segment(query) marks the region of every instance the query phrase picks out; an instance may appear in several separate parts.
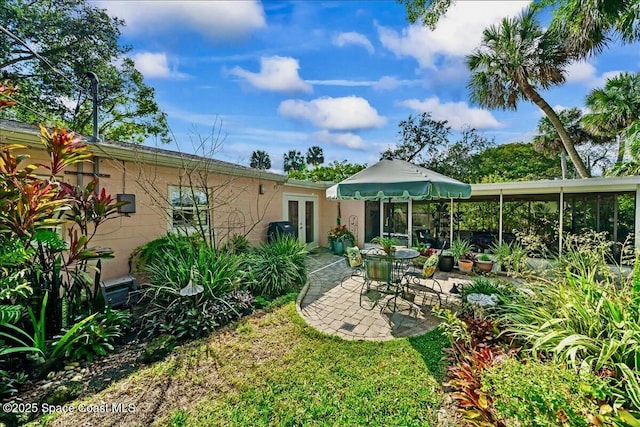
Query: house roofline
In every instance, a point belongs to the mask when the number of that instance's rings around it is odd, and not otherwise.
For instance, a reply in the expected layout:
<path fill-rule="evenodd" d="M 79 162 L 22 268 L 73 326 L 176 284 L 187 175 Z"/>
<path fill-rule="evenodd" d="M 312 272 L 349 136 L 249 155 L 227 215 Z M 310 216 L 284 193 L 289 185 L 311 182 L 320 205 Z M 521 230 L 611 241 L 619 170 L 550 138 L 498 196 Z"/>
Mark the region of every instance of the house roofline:
<path fill-rule="evenodd" d="M 203 162 L 211 172 L 217 172 L 237 176 L 269 180 L 283 183 L 287 181 L 287 176 L 255 169 L 240 165 L 211 158 L 154 147 L 116 141 L 90 142 L 86 136 L 80 135 L 87 144 L 95 156 L 155 165 L 171 167 L 183 167 L 189 161 Z M 24 145 L 29 148 L 41 148 L 39 127 L 12 120 L 0 119 L 0 137 L 5 137 L 12 142 Z"/>
<path fill-rule="evenodd" d="M 623 176 L 619 177 L 602 177 L 579 179 L 569 179 L 529 181 L 519 181 L 479 184 L 472 184 L 471 198 L 481 196 L 517 195 L 538 194 L 581 193 L 601 193 L 624 192 L 636 191 L 640 185 L 640 176 Z"/>

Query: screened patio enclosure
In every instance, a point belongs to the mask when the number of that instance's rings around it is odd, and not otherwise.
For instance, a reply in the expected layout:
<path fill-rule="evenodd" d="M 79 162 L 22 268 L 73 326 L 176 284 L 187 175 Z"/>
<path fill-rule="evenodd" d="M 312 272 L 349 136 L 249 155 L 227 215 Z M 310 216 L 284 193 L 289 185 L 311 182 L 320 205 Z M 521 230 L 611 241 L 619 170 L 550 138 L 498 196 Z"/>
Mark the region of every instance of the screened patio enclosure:
<path fill-rule="evenodd" d="M 640 176 L 563 180 L 553 180 L 480 184 L 472 184 L 471 198 L 463 200 L 409 201 L 389 202 L 384 200 L 364 202 L 365 243 L 384 232 L 400 238 L 403 244 L 412 245 L 417 240 L 422 243 L 439 246 L 458 237 L 470 239 L 473 233 L 487 233 L 499 242 L 512 240 L 514 231 L 552 236 L 554 240 L 549 245 L 561 251 L 563 233 L 579 233 L 586 229 L 607 233 L 612 242 L 629 243 L 640 250 L 640 233 L 636 224 L 640 224 Z"/>

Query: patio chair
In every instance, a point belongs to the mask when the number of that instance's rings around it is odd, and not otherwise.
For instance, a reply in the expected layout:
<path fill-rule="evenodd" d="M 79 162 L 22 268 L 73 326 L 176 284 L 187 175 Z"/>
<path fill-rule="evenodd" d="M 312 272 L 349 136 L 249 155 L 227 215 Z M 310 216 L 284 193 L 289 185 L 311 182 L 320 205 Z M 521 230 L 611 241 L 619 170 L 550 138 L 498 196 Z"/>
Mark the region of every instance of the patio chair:
<path fill-rule="evenodd" d="M 442 285 L 434 278 L 439 259 L 438 255 L 434 254 L 429 257 L 425 262 L 422 271 L 413 269 L 405 275 L 404 289 L 405 297 L 407 293 L 412 293 L 417 296 L 418 291 L 422 296 L 422 303 L 418 304 L 414 301 L 423 311 L 428 306 L 427 301 L 431 301 L 435 295 L 438 305 L 442 305 L 441 295 L 442 291 Z"/>
<path fill-rule="evenodd" d="M 358 247 L 354 246 L 347 248 L 345 260 L 346 264 L 350 269 L 350 271 L 342 277 L 340 285 L 341 287 L 350 291 L 355 291 L 357 287 L 353 288 L 344 285 L 349 282 L 356 277 L 363 277 L 363 267 L 364 263 L 362 255 Z"/>
<path fill-rule="evenodd" d="M 393 265 L 391 260 L 386 259 L 364 258 L 364 279 L 360 294 L 360 306 L 368 310 L 371 310 L 376 307 L 379 301 L 383 298 L 383 294 L 397 293 L 398 285 L 391 282 Z"/>

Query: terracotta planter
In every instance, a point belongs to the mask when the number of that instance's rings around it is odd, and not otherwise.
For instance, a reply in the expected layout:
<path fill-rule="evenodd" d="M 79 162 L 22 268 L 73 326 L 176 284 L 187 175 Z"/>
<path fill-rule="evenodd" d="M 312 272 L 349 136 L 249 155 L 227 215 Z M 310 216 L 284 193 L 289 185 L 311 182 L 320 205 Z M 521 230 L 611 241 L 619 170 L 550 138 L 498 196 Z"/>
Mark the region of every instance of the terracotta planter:
<path fill-rule="evenodd" d="M 474 263 L 473 261 L 465 260 L 459 260 L 458 263 L 459 268 L 460 272 L 466 273 L 470 273 L 472 271 Z"/>
<path fill-rule="evenodd" d="M 488 272 L 492 271 L 493 267 L 493 261 L 478 261 L 477 260 L 476 265 L 479 271 L 484 272 Z"/>

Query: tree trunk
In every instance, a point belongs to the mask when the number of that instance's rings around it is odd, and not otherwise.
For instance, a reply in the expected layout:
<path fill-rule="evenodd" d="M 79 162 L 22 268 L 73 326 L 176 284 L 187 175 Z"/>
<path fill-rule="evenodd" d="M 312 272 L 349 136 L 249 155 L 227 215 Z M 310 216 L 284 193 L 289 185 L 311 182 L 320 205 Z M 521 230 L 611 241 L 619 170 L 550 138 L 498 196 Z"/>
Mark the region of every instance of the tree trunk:
<path fill-rule="evenodd" d="M 624 138 L 617 134 L 616 138 L 618 142 L 618 150 L 616 162 L 620 163 L 624 160 L 624 156 L 626 149 L 625 138 Z"/>
<path fill-rule="evenodd" d="M 563 148 L 560 154 L 561 160 L 562 179 L 566 179 L 567 175 L 567 167 L 566 156 L 566 152 Z"/>
<path fill-rule="evenodd" d="M 579 174 L 581 178 L 590 178 L 591 176 L 580 156 L 576 150 L 573 142 L 563 125 L 558 116 L 553 109 L 538 93 L 526 80 L 519 82 L 520 86 L 524 92 L 525 96 L 538 106 L 547 116 L 556 129 L 563 144 L 564 148 Z"/>

